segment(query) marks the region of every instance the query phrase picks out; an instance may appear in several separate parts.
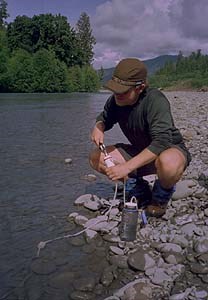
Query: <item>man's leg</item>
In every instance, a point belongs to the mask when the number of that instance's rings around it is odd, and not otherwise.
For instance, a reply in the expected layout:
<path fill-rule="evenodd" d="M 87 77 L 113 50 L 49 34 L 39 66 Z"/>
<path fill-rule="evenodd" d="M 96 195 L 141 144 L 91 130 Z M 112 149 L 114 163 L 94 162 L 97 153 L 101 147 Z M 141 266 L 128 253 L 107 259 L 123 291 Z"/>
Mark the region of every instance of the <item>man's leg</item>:
<path fill-rule="evenodd" d="M 186 167 L 187 163 L 187 159 L 182 151 L 177 148 L 173 147 L 168 149 L 161 153 L 157 159 L 156 158 L 155 165 L 157 170 L 158 180 L 155 181 L 152 192 L 152 204 L 148 206 L 146 211 L 149 216 L 161 217 L 165 213 L 168 202 L 172 195 L 175 190 L 175 185 L 180 179 Z"/>
<path fill-rule="evenodd" d="M 125 185 L 126 195 L 127 199 L 129 199 L 133 196 L 137 197 L 139 207 L 146 207 L 150 203 L 152 198 L 151 195 L 151 191 L 148 182 L 142 178 L 142 176 L 152 174 L 156 172 L 156 169 L 153 162 L 150 164 L 145 166 L 131 173 Z M 130 159 L 140 151 L 133 146 L 128 144 L 119 143 L 114 146 L 106 146 L 107 151 L 112 157 L 115 163 L 122 163 Z M 104 159 L 103 161 L 104 156 L 102 152 L 98 149 L 96 149 L 91 152 L 90 157 L 90 164 L 92 168 L 101 173 L 105 174 L 104 167 Z"/>

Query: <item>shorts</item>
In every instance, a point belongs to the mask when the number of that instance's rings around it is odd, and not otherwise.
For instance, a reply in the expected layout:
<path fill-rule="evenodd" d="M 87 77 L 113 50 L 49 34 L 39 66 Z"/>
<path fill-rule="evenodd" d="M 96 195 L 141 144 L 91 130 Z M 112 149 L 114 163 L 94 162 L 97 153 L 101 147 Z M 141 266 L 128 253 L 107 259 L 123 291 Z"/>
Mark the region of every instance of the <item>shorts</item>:
<path fill-rule="evenodd" d="M 127 162 L 129 160 L 138 154 L 142 150 L 139 150 L 134 146 L 130 144 L 118 143 L 114 145 L 118 150 Z M 135 178 L 144 176 L 152 174 L 156 174 L 156 170 L 155 163 L 154 161 L 140 168 L 135 170 L 129 174 L 129 177 L 131 177 Z M 181 144 L 173 144 L 172 147 L 175 148 L 176 148 L 182 152 L 186 160 L 186 164 L 184 170 L 185 170 L 188 165 L 189 165 L 191 160 L 191 156 L 188 150 L 183 142 L 179 143 Z"/>

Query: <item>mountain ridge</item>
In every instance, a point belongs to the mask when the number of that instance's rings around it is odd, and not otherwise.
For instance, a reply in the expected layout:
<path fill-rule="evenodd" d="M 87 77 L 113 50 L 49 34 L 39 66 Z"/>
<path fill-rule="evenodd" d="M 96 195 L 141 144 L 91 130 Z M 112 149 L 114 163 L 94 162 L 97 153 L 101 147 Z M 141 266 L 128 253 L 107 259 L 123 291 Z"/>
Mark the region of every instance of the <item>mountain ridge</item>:
<path fill-rule="evenodd" d="M 178 56 L 176 55 L 162 55 L 151 59 L 143 60 L 148 70 L 148 75 L 154 75 L 154 73 L 160 69 L 168 62 L 174 62 L 176 61 Z M 103 83 L 111 79 L 115 67 L 113 67 L 111 68 L 103 69 L 103 74 L 102 83 Z"/>

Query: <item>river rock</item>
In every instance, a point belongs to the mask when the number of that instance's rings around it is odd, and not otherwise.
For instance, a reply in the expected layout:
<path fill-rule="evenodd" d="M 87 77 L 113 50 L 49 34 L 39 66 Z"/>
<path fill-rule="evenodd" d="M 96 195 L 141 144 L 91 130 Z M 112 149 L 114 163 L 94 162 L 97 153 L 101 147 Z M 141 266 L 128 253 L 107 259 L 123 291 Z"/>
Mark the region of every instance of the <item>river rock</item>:
<path fill-rule="evenodd" d="M 152 254 L 151 254 L 147 252 L 147 254 L 144 250 L 140 249 L 142 250 L 137 250 L 136 252 L 129 254 L 128 259 L 128 263 L 133 269 L 141 271 L 144 271 L 155 266 L 156 264 L 155 260 L 153 259 Z"/>
<path fill-rule="evenodd" d="M 74 201 L 75 206 L 76 205 L 84 205 L 85 202 L 92 199 L 93 195 L 91 194 L 85 194 L 80 196 Z"/>
<path fill-rule="evenodd" d="M 201 237 L 197 239 L 194 244 L 194 248 L 195 252 L 200 253 L 208 253 L 208 238 L 204 237 Z"/>
<path fill-rule="evenodd" d="M 173 194 L 172 196 L 172 200 L 176 200 L 180 199 L 185 198 L 193 194 L 194 192 L 194 191 L 193 187 L 196 186 L 196 182 L 192 180 L 183 180 L 178 182 L 177 182 L 176 186 L 176 190 Z"/>
<path fill-rule="evenodd" d="M 112 265 L 112 267 L 109 267 L 105 268 L 102 274 L 100 281 L 105 287 L 109 286 L 113 281 L 114 279 L 114 275 L 115 269 Z"/>
<path fill-rule="evenodd" d="M 110 256 L 109 261 L 111 264 L 121 269 L 127 269 L 128 267 L 127 258 L 128 260 L 127 256 L 123 255 L 112 255 L 114 256 Z"/>
<path fill-rule="evenodd" d="M 43 275 L 47 275 L 52 273 L 56 271 L 56 266 L 54 262 L 50 260 L 45 259 L 41 259 L 39 258 L 37 259 L 36 259 L 32 262 L 31 267 L 32 271 L 37 274 Z"/>
<path fill-rule="evenodd" d="M 111 252 L 117 255 L 124 255 L 124 251 L 118 247 L 114 246 L 110 246 L 110 248 L 109 248 Z"/>
<path fill-rule="evenodd" d="M 73 285 L 76 290 L 84 292 L 88 292 L 93 291 L 93 290 L 95 287 L 96 281 L 94 277 L 90 276 L 89 275 L 84 278 L 78 279 L 73 282 Z"/>
<path fill-rule="evenodd" d="M 85 223 L 86 225 L 86 223 L 88 220 L 88 218 L 84 216 L 80 215 L 76 215 L 78 216 L 75 216 L 74 220 L 75 224 L 83 226 Z"/>
<path fill-rule="evenodd" d="M 65 161 L 66 164 L 71 164 L 72 163 L 72 159 L 70 158 L 66 158 Z"/>
<path fill-rule="evenodd" d="M 182 253 L 182 249 L 181 246 L 177 245 L 178 244 L 168 243 L 164 243 L 159 245 L 158 246 L 157 244 L 156 249 L 163 253 L 165 252 L 172 253 Z"/>
<path fill-rule="evenodd" d="M 75 276 L 73 272 L 65 272 L 52 276 L 49 281 L 49 285 L 55 288 L 60 289 L 65 289 L 69 288 L 72 284 L 74 280 Z"/>
<path fill-rule="evenodd" d="M 75 291 L 70 294 L 70 299 L 73 300 L 93 300 L 95 299 L 95 295 L 92 293 L 83 292 L 79 291 Z"/>

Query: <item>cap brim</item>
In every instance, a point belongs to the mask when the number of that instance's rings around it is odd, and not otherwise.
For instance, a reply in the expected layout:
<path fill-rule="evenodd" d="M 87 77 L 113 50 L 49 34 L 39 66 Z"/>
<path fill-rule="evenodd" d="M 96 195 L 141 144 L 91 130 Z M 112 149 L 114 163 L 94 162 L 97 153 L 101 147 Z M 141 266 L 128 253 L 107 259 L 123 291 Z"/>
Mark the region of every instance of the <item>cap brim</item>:
<path fill-rule="evenodd" d="M 126 93 L 132 86 L 130 86 L 122 85 L 118 83 L 113 80 L 110 80 L 102 86 L 104 86 L 104 88 L 106 88 L 112 91 L 113 93 L 120 94 Z"/>

